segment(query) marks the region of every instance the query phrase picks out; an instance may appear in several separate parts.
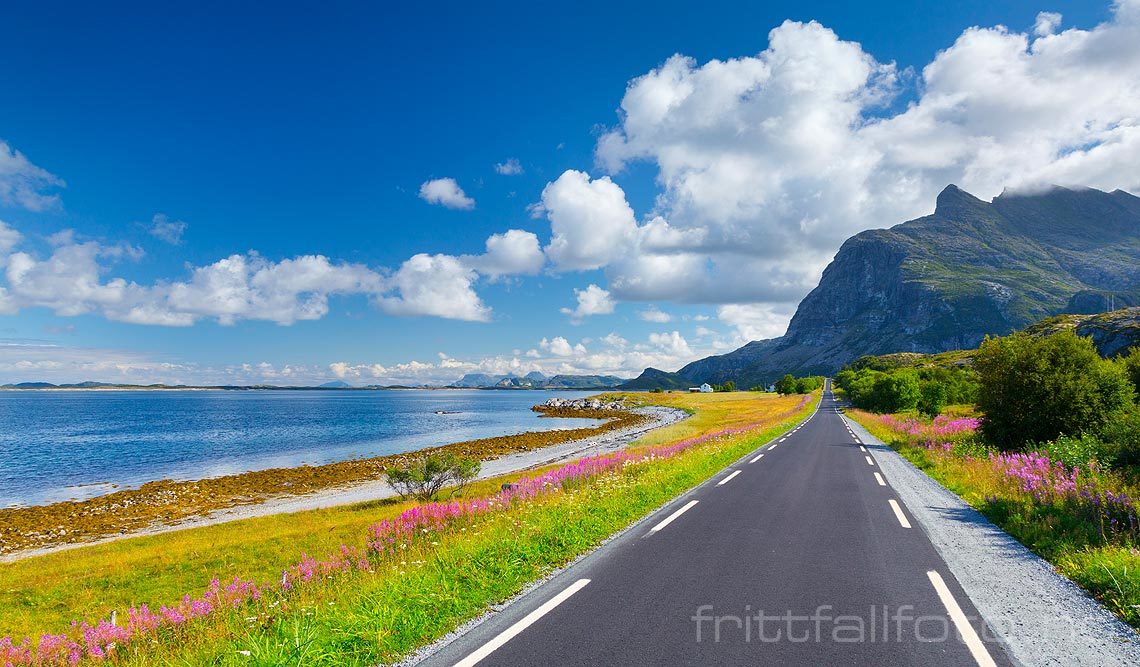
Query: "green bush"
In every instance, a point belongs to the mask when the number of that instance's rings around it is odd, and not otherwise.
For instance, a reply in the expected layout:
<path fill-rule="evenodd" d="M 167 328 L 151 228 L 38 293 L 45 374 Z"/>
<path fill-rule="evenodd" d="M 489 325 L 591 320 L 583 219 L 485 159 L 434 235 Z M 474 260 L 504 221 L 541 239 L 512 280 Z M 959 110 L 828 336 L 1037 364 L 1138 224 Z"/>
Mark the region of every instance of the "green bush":
<path fill-rule="evenodd" d="M 775 383 L 775 388 L 778 393 L 782 395 L 787 395 L 796 393 L 796 380 L 794 376 L 790 374 L 787 374 Z"/>
<path fill-rule="evenodd" d="M 891 413 L 914 409 L 917 405 L 920 398 L 920 383 L 917 372 L 910 370 L 901 370 L 890 373 L 882 373 L 873 381 L 870 400 L 874 410 L 880 412 Z"/>
<path fill-rule="evenodd" d="M 946 385 L 939 382 L 928 380 L 920 381 L 920 396 L 917 404 L 917 408 L 920 413 L 932 419 L 940 414 L 947 404 L 949 392 Z"/>
<path fill-rule="evenodd" d="M 1117 361 L 1127 374 L 1132 384 L 1135 391 L 1140 392 L 1140 345 L 1132 347 L 1127 353 L 1117 358 Z"/>
<path fill-rule="evenodd" d="M 809 377 L 798 378 L 796 381 L 796 393 L 801 394 L 806 394 L 821 388 L 824 382 L 824 378 L 820 376 L 807 376 Z"/>
<path fill-rule="evenodd" d="M 775 383 L 776 391 L 782 395 L 799 394 L 805 394 L 817 390 L 823 386 L 824 380 L 823 376 L 809 376 L 801 378 L 797 378 L 791 374 L 787 374 Z"/>
<path fill-rule="evenodd" d="M 1120 466 L 1140 466 L 1140 410 L 1135 409 L 1127 413 L 1119 414 L 1109 419 L 1107 423 L 1101 428 L 1101 439 L 1112 444 L 1116 456 L 1116 464 Z"/>
<path fill-rule="evenodd" d="M 389 469 L 385 473 L 387 482 L 405 499 L 413 497 L 422 501 L 430 501 L 441 489 L 454 484 L 458 492 L 468 483 L 477 477 L 481 468 L 481 463 L 477 460 L 459 457 L 449 453 L 431 454 L 417 458 L 406 466 Z"/>
<path fill-rule="evenodd" d="M 877 412 L 897 412 L 916 408 L 925 415 L 933 417 L 941 413 L 946 405 L 974 403 L 978 387 L 973 371 L 965 367 L 941 368 L 897 368 L 885 371 L 879 370 L 874 357 L 866 357 L 859 360 L 861 368 L 846 368 L 837 373 L 835 380 L 836 387 L 843 390 L 856 407 Z"/>
<path fill-rule="evenodd" d="M 1096 434 L 1109 420 L 1132 405 L 1133 391 L 1121 365 L 1101 359 L 1091 341 L 1077 336 L 1072 332 L 1063 332 L 1046 337 L 1036 337 L 1021 333 L 999 338 L 989 338 L 981 344 L 974 363 L 979 381 L 977 404 L 983 416 L 982 433 L 991 442 L 1004 451 L 1024 449 L 1028 443 L 1054 441 L 1063 434 L 1078 437 L 1087 434 Z"/>
<path fill-rule="evenodd" d="M 1105 442 L 1090 433 L 1079 436 L 1061 436 L 1056 439 L 1041 446 L 1039 450 L 1048 455 L 1050 460 L 1062 463 L 1070 468 L 1077 467 L 1087 468 L 1090 463 L 1094 461 L 1103 466 L 1111 466 L 1115 461 L 1117 454 L 1115 446 Z"/>

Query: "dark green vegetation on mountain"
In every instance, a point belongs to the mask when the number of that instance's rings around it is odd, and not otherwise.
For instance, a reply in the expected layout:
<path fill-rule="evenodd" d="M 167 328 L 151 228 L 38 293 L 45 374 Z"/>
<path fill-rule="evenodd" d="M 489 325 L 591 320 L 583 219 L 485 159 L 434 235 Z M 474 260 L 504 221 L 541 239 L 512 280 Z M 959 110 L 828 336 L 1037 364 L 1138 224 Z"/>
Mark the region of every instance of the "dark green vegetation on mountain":
<path fill-rule="evenodd" d="M 1140 303 L 1140 198 L 1122 191 L 1052 189 L 1038 194 L 1004 194 L 987 203 L 951 185 L 938 196 L 935 213 L 883 230 L 867 230 L 847 240 L 824 272 L 819 285 L 802 300 L 784 337 L 755 341 L 731 353 L 695 361 L 671 375 L 637 379 L 629 387 L 668 380 L 685 385 L 733 380 L 740 386 L 768 385 L 784 374 L 830 374 L 861 356 L 906 352 L 931 353 L 977 348 L 986 335 L 1004 335 L 1061 313 L 1088 313 Z M 1081 320 L 1099 346 L 1122 341 L 1117 323 Z M 1097 335 L 1096 326 L 1108 327 Z"/>

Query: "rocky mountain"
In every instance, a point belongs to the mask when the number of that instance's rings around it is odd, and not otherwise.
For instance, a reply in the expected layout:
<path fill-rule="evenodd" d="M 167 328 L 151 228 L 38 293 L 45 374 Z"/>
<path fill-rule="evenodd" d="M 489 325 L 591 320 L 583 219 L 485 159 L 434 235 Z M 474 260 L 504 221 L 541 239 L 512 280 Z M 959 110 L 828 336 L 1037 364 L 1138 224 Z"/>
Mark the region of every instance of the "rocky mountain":
<path fill-rule="evenodd" d="M 823 274 L 819 285 L 802 300 L 784 337 L 753 342 L 731 353 L 702 359 L 663 377 L 657 371 L 625 385 L 645 388 L 653 382 L 715 383 L 733 379 L 739 387 L 766 384 L 787 372 L 802 374 L 832 373 L 859 356 L 904 352 L 932 353 L 976 347 L 987 334 L 1002 335 L 1063 312 L 1091 312 L 1140 303 L 1140 198 L 1119 190 L 1109 193 L 1091 189 L 1054 188 L 1034 194 L 1005 193 L 986 203 L 951 184 L 937 198 L 935 213 L 885 229 L 865 231 L 847 239 Z"/>
<path fill-rule="evenodd" d="M 1067 314 L 1049 318 L 1026 329 L 1028 333 L 1046 335 L 1069 329 L 1074 330 L 1079 336 L 1090 337 L 1102 356 L 1113 357 L 1140 343 L 1140 307 L 1131 307 L 1112 311 L 1093 314 Z"/>
<path fill-rule="evenodd" d="M 491 375 L 480 373 L 469 373 L 450 385 L 450 388 L 536 389 L 579 389 L 586 390 L 615 388 L 628 380 L 614 376 L 584 375 L 556 375 L 550 378 L 536 371 L 521 377 L 513 374 L 501 375 Z"/>

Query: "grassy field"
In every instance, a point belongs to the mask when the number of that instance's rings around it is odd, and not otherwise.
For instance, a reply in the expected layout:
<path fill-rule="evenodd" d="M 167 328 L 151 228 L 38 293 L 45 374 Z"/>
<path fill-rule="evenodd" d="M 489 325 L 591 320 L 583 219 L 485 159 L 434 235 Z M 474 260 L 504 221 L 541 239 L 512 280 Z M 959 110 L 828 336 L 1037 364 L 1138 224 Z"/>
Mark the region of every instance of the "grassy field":
<path fill-rule="evenodd" d="M 972 410 L 959 406 L 952 409 L 958 419 L 945 419 L 941 430 L 910 415 L 884 416 L 851 409 L 848 415 L 1022 543 L 1055 566 L 1060 573 L 1077 583 L 1125 621 L 1140 629 L 1140 552 L 1133 498 L 1140 496 L 1140 488 L 1115 471 L 1081 468 L 1077 472 L 1038 453 L 1002 455 L 980 443 L 972 428 L 959 429 L 949 425 L 969 420 Z"/>
<path fill-rule="evenodd" d="M 404 653 L 510 595 L 542 573 L 569 560 L 808 414 L 811 403 L 791 414 L 801 398 L 739 392 L 731 394 L 632 395 L 636 399 L 688 409 L 694 417 L 650 434 L 641 445 L 661 445 L 733 427 L 757 426 L 747 433 L 715 438 L 669 459 L 650 461 L 482 520 L 472 529 L 440 533 L 438 543 L 417 543 L 388 569 L 352 576 L 278 600 L 272 609 L 264 603 L 196 625 L 193 637 L 161 637 L 157 647 L 146 647 L 136 659 L 184 662 L 296 662 L 305 653 L 303 662 L 374 662 Z M 0 634 L 16 637 L 65 630 L 72 619 L 95 620 L 133 605 L 175 603 L 186 593 L 200 592 L 210 578 L 273 581 L 302 554 L 327 554 L 343 544 L 359 544 L 368 526 L 403 513 L 411 504 L 389 501 L 247 520 L 88 547 L 0 565 Z M 492 493 L 503 480 L 493 480 L 467 488 L 468 498 Z"/>

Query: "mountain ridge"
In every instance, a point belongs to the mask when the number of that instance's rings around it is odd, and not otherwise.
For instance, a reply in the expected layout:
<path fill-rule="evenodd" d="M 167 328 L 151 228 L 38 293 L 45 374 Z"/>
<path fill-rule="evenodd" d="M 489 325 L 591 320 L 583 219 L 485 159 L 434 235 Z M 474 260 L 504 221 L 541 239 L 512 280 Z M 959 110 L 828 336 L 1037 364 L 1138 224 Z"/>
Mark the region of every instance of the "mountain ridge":
<path fill-rule="evenodd" d="M 1003 193 L 988 203 L 951 184 L 938 195 L 934 213 L 883 229 L 866 230 L 847 239 L 823 273 L 819 284 L 801 301 L 783 337 L 753 341 L 732 352 L 694 361 L 675 373 L 635 379 L 626 385 L 649 389 L 651 382 L 718 383 L 733 379 L 739 386 L 765 385 L 787 372 L 801 375 L 832 373 L 859 356 L 902 352 L 933 353 L 976 347 L 986 335 L 1003 335 L 1070 310 L 1095 310 L 1103 302 L 1140 303 L 1140 199 L 1126 192 L 1055 187 L 1036 193 Z"/>

